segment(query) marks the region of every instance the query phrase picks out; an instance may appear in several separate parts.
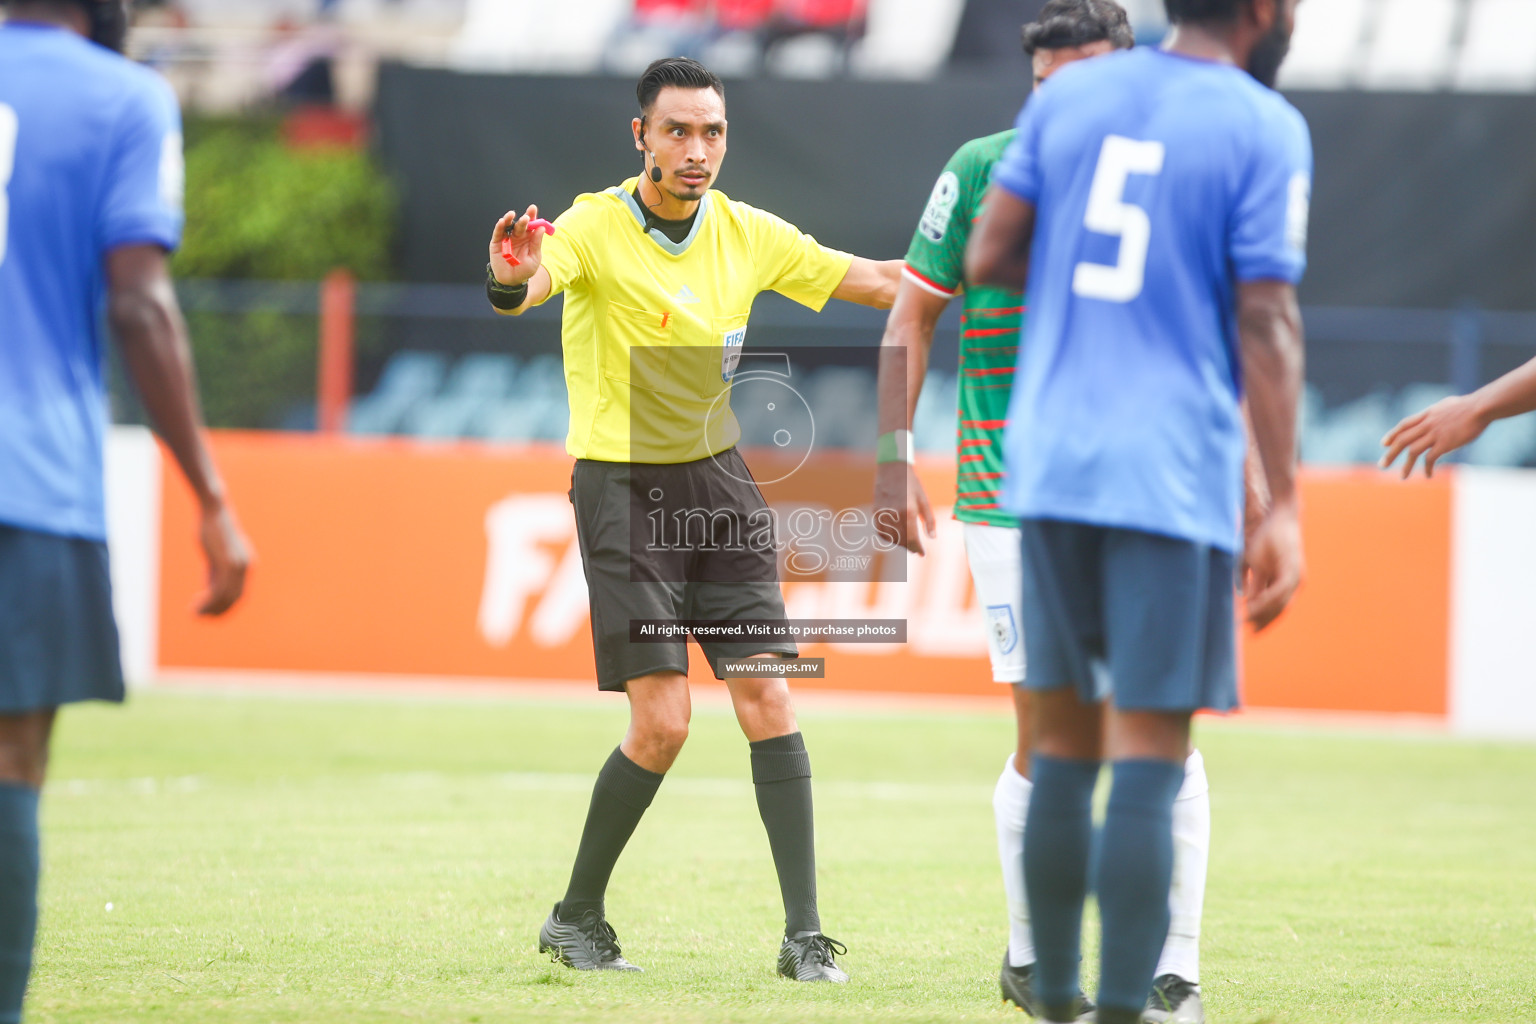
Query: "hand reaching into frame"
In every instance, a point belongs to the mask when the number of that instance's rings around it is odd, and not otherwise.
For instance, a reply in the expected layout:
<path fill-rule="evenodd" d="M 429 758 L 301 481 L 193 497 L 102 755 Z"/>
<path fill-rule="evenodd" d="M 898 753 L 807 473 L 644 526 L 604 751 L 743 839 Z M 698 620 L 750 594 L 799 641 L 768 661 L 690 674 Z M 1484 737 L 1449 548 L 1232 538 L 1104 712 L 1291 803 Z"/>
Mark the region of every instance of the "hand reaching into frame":
<path fill-rule="evenodd" d="M 1405 418 L 1384 437 L 1382 443 L 1387 450 L 1378 464 L 1385 470 L 1405 451 L 1407 456 L 1401 471 L 1402 480 L 1410 477 L 1417 462 L 1422 457 L 1425 478 L 1432 477 L 1436 462 L 1451 452 L 1476 440 L 1486 429 L 1490 421 L 1483 414 L 1475 395 L 1449 397 L 1412 416 Z"/>

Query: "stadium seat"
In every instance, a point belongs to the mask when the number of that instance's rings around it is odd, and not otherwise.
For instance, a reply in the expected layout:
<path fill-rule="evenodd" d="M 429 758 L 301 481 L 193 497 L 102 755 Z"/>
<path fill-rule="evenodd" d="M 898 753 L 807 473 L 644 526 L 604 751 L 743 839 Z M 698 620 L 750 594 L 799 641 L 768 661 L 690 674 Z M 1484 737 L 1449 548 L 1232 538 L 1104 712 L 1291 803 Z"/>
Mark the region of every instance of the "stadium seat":
<path fill-rule="evenodd" d="M 1367 0 L 1326 0 L 1326 2 L 1302 3 L 1297 9 L 1295 30 L 1289 55 L 1282 69 L 1280 82 L 1283 87 L 1338 88 L 1353 80 L 1358 63 L 1368 10 Z"/>
<path fill-rule="evenodd" d="M 962 0 L 870 0 L 866 35 L 855 48 L 851 60 L 852 70 L 861 77 L 882 78 L 924 79 L 934 77 L 948 57 L 964 5 Z"/>
<path fill-rule="evenodd" d="M 1368 87 L 1384 89 L 1423 90 L 1438 88 L 1447 83 L 1451 67 L 1451 43 L 1458 16 L 1458 0 L 1381 0 L 1378 7 L 1373 36 L 1366 53 L 1361 80 Z"/>
<path fill-rule="evenodd" d="M 505 395 L 484 404 L 464 427 L 467 435 L 494 441 L 508 442 L 564 439 L 569 424 L 569 408 L 562 364 L 559 358 L 549 353 L 532 358 L 520 370 Z"/>
<path fill-rule="evenodd" d="M 416 403 L 406 414 L 403 422 L 404 432 L 421 439 L 445 439 L 467 436 L 471 425 L 487 406 L 506 397 L 517 374 L 517 358 L 503 354 L 470 354 L 457 361 L 440 395 Z"/>
<path fill-rule="evenodd" d="M 1462 48 L 1454 75 L 1456 88 L 1471 91 L 1530 91 L 1536 88 L 1536 4 L 1529 0 L 1471 0 Z"/>
<path fill-rule="evenodd" d="M 1497 421 L 1490 425 L 1481 437 L 1466 448 L 1464 460 L 1472 465 L 1506 467 L 1517 467 L 1530 463 L 1536 456 L 1536 416 L 1525 415 Z"/>
<path fill-rule="evenodd" d="M 541 440 L 563 440 L 569 424 L 569 412 L 567 396 L 562 388 L 559 392 L 505 399 L 484 408 L 470 430 L 473 435 L 490 441 L 511 442 L 523 442 Z"/>
<path fill-rule="evenodd" d="M 771 444 L 771 439 L 780 422 L 773 417 L 762 402 L 744 401 L 740 398 L 741 392 L 734 392 L 731 408 L 736 417 L 741 432 L 739 443 L 743 446 L 766 446 Z"/>
<path fill-rule="evenodd" d="M 824 368 L 816 372 L 801 391 L 815 418 L 816 444 L 818 448 L 873 448 L 876 440 L 875 382 L 873 374 L 863 368 L 834 366 Z"/>
<path fill-rule="evenodd" d="M 1343 465 L 1375 462 L 1382 452 L 1380 440 L 1396 422 L 1394 415 L 1398 403 L 1387 392 L 1379 391 L 1340 406 L 1330 412 L 1314 413 L 1308 409 L 1304 419 L 1305 429 L 1302 439 L 1302 460 L 1311 465 Z M 1313 407 L 1319 404 L 1313 399 Z"/>
<path fill-rule="evenodd" d="M 1394 423 L 1425 409 L 1439 401 L 1455 393 L 1449 385 L 1440 383 L 1417 383 L 1406 386 L 1399 391 L 1391 415 Z"/>
<path fill-rule="evenodd" d="M 1331 412 L 1323 410 L 1320 392 L 1309 384 L 1303 398 L 1302 460 L 1312 465 L 1373 464 L 1384 453 L 1380 441 L 1401 419 L 1421 411 L 1456 392 L 1449 386 L 1437 383 L 1421 383 L 1405 386 L 1395 396 L 1380 391 L 1341 406 Z M 1536 417 L 1527 416 L 1496 422 L 1456 459 L 1481 466 L 1516 467 L 1536 460 Z"/>
<path fill-rule="evenodd" d="M 585 73 L 598 69 L 605 46 L 613 32 L 629 12 L 631 0 L 584 0 L 580 3 L 539 0 L 468 0 L 463 25 L 449 52 L 453 65 L 466 70 Z"/>
<path fill-rule="evenodd" d="M 412 406 L 434 394 L 442 383 L 447 361 L 441 354 L 415 351 L 403 351 L 396 354 L 388 361 L 373 392 L 356 400 L 352 405 L 348 418 L 348 428 L 351 433 L 370 435 L 388 434 L 396 430 L 402 418 Z"/>
<path fill-rule="evenodd" d="M 509 391 L 509 397 L 539 396 L 552 394 L 565 395 L 565 384 L 563 364 L 560 357 L 546 353 L 534 357 L 521 369 Z"/>
<path fill-rule="evenodd" d="M 954 456 L 956 446 L 957 377 L 941 372 L 930 372 L 925 379 L 914 416 L 913 439 L 916 450 L 932 454 Z"/>

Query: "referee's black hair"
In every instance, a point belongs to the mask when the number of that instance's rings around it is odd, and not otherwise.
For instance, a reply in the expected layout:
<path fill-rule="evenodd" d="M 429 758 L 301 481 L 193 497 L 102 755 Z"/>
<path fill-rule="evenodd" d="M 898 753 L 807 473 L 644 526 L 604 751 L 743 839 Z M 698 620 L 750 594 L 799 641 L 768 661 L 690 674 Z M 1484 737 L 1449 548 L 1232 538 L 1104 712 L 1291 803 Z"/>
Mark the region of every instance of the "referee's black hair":
<path fill-rule="evenodd" d="M 1115 0 L 1049 0 L 1042 10 L 1038 20 L 1023 26 L 1023 48 L 1026 55 L 1033 56 L 1037 50 L 1049 50 L 1080 47 L 1094 42 L 1109 41 L 1116 49 L 1130 49 L 1136 42 L 1126 12 Z M 1166 0 L 1171 4 L 1177 0 Z"/>
<path fill-rule="evenodd" d="M 1243 7 L 1251 5 L 1251 0 L 1163 0 L 1168 19 L 1172 23 L 1229 23 L 1236 19 Z"/>
<path fill-rule="evenodd" d="M 662 89 L 668 86 L 693 89 L 712 89 L 724 99 L 725 92 L 722 79 L 696 60 L 686 57 L 669 57 L 656 60 L 647 67 L 637 83 L 636 94 L 643 115 L 648 115 Z"/>

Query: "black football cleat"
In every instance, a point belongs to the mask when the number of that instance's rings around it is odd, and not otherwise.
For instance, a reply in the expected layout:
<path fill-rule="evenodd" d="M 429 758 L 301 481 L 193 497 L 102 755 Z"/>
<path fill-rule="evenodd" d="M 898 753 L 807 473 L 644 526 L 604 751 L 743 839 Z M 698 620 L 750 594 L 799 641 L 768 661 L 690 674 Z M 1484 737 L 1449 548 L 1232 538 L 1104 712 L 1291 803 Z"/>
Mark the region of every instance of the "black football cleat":
<path fill-rule="evenodd" d="M 824 981 L 840 983 L 848 983 L 849 975 L 837 966 L 834 955 L 846 955 L 847 949 L 843 944 L 818 932 L 800 932 L 783 940 L 778 963 L 778 974 L 794 980 L 807 982 Z"/>
<path fill-rule="evenodd" d="M 1016 967 L 1011 965 L 1009 956 L 1005 951 L 1000 974 L 1000 984 L 1002 999 L 1005 1003 L 1012 1003 L 1031 1017 L 1037 1018 L 1042 1016 L 1042 1009 L 1035 995 L 1033 985 L 1033 964 Z"/>
<path fill-rule="evenodd" d="M 587 910 L 575 923 L 560 920 L 558 903 L 540 930 L 539 951 L 550 955 L 551 960 L 579 970 L 599 970 L 639 972 L 643 969 L 626 961 L 623 957 L 613 928 L 597 910 Z"/>
<path fill-rule="evenodd" d="M 1199 986 L 1175 974 L 1160 975 L 1154 982 L 1152 991 L 1143 1014 L 1143 1021 L 1149 1024 L 1205 1024 L 1205 1016 Z"/>
<path fill-rule="evenodd" d="M 1005 1003 L 1012 1003 L 1033 1018 L 1045 1020 L 1045 1011 L 1034 991 L 1033 978 L 1033 963 L 1018 968 L 1011 965 L 1009 955 L 1005 952 L 1000 973 L 1000 983 L 1002 998 Z M 1077 999 L 1074 1014 L 1076 1020 L 1093 1020 L 1094 1005 L 1081 991 Z"/>

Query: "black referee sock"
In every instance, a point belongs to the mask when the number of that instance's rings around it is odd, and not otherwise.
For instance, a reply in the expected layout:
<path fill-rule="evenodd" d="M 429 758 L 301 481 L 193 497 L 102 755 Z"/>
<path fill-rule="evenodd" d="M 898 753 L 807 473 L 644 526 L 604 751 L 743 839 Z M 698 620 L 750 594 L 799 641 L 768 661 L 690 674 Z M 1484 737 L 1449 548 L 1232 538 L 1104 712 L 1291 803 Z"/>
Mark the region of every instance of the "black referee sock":
<path fill-rule="evenodd" d="M 574 922 L 589 909 L 603 913 L 604 895 L 613 869 L 628 840 L 655 796 L 665 775 L 642 768 L 616 747 L 600 771 L 593 790 L 587 818 L 567 891 L 558 911 L 560 920 Z"/>
<path fill-rule="evenodd" d="M 814 828 L 810 764 L 801 732 L 751 743 L 751 765 L 759 810 L 767 832 L 779 880 L 786 915 L 786 935 L 820 931 L 815 872 Z"/>

